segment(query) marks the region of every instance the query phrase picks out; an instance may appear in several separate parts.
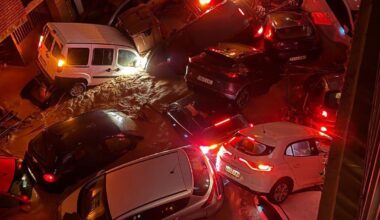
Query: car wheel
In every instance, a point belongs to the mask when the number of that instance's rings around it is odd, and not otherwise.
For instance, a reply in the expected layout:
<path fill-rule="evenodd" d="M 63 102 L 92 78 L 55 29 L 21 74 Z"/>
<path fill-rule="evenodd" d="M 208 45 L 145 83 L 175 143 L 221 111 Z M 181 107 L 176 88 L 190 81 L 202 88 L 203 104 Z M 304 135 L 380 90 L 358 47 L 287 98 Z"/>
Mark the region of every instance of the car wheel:
<path fill-rule="evenodd" d="M 292 185 L 290 180 L 286 179 L 280 179 L 272 188 L 268 196 L 267 196 L 269 200 L 273 203 L 277 204 L 281 203 L 286 200 L 286 199 L 291 192 L 292 190 Z"/>
<path fill-rule="evenodd" d="M 70 88 L 69 92 L 70 96 L 75 97 L 76 97 L 80 95 L 85 92 L 86 88 L 86 84 L 82 82 L 77 82 Z"/>
<path fill-rule="evenodd" d="M 248 87 L 245 88 L 240 92 L 235 100 L 235 102 L 236 106 L 240 109 L 243 109 L 248 103 L 250 99 L 250 91 Z"/>

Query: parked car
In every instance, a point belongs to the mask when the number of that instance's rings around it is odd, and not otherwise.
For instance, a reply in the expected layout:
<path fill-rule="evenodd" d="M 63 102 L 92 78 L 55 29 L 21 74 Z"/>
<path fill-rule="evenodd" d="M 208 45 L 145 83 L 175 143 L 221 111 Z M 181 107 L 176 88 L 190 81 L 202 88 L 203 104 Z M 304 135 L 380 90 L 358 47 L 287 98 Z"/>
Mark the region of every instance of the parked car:
<path fill-rule="evenodd" d="M 85 113 L 74 118 L 70 118 L 65 121 L 57 123 L 45 129 L 30 141 L 27 152 L 25 154 L 25 161 L 29 172 L 36 181 L 48 189 L 56 190 L 62 189 L 77 180 L 81 179 L 102 168 L 127 152 L 135 148 L 138 142 L 142 137 L 137 133 L 135 122 L 124 114 L 114 110 L 98 110 L 91 112 Z"/>
<path fill-rule="evenodd" d="M 238 108 L 244 108 L 250 99 L 251 95 L 267 91 L 274 82 L 279 78 L 281 70 L 280 65 L 276 63 L 262 51 L 253 47 L 236 43 L 221 43 L 216 46 L 207 49 L 199 55 L 190 58 L 186 70 L 185 78 L 187 85 L 195 91 L 200 88 L 208 90 L 234 101 Z"/>
<path fill-rule="evenodd" d="M 144 67 L 144 59 L 138 54 L 130 40 L 115 28 L 109 26 L 92 24 L 76 23 L 53 23 L 45 24 L 44 30 L 39 43 L 37 64 L 42 72 L 52 81 L 57 85 L 68 90 L 71 96 L 77 96 L 86 90 L 87 86 L 92 86 L 100 84 L 112 78 L 123 75 L 137 72 L 139 69 Z"/>
<path fill-rule="evenodd" d="M 304 111 L 307 115 L 306 120 L 306 125 L 307 125 L 321 131 L 334 136 L 335 132 L 335 126 L 338 110 L 340 105 L 341 93 L 343 88 L 344 80 L 344 74 L 314 74 L 307 79 L 304 84 L 305 95 L 303 100 L 304 106 Z"/>
<path fill-rule="evenodd" d="M 174 127 L 188 142 L 195 146 L 200 146 L 204 152 L 208 152 L 208 150 L 217 150 L 217 145 L 230 137 L 236 132 L 251 125 L 243 116 L 233 109 L 229 109 L 222 100 L 215 98 L 210 99 L 210 97 L 196 94 L 192 94 L 178 100 L 170 104 L 167 111 L 167 114 Z"/>
<path fill-rule="evenodd" d="M 193 219 L 204 218 L 212 215 L 221 207 L 224 197 L 221 179 L 214 171 L 212 165 L 199 149 L 191 147 L 182 147 L 141 158 L 127 163 L 101 173 L 75 190 L 62 201 L 59 207 L 59 213 L 60 219 L 98 219 Z"/>
<path fill-rule="evenodd" d="M 263 25 L 264 29 L 263 35 L 264 39 L 264 46 L 267 51 L 279 60 L 292 62 L 304 60 L 309 58 L 318 57 L 320 50 L 320 40 L 314 25 L 306 13 L 294 11 L 276 11 L 268 14 Z"/>
<path fill-rule="evenodd" d="M 314 129 L 288 122 L 274 122 L 257 125 L 252 128 L 247 128 L 240 131 L 220 148 L 216 163 L 216 168 L 218 172 L 256 192 L 266 194 L 269 200 L 275 203 L 280 203 L 284 201 L 290 193 L 298 190 L 304 188 L 323 184 L 324 176 L 324 169 L 331 140 L 332 138 Z"/>
<path fill-rule="evenodd" d="M 28 174 L 23 165 L 22 159 L 11 156 L 0 155 L 0 217 L 4 218 L 9 215 L 21 211 L 29 211 L 31 207 L 30 201 L 32 197 L 34 183 L 31 178 Z"/>

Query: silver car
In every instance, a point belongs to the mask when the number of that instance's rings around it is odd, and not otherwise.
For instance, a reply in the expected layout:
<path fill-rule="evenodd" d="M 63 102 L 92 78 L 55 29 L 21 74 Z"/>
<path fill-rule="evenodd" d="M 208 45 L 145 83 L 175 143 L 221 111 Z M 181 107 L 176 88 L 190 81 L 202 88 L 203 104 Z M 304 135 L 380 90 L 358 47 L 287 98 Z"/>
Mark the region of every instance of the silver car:
<path fill-rule="evenodd" d="M 190 219 L 203 218 L 214 214 L 222 205 L 224 197 L 221 179 L 216 174 L 211 164 L 198 148 L 188 146 L 147 156 L 106 171 L 99 174 L 78 188 L 63 200 L 58 209 L 60 219 Z"/>

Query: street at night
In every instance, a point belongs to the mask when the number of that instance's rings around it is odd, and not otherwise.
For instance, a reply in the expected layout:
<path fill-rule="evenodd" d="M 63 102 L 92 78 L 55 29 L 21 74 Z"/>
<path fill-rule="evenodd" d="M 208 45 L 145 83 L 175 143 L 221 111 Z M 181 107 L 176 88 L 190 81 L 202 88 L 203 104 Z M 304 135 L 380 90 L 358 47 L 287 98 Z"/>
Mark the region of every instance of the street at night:
<path fill-rule="evenodd" d="M 276 219 L 292 220 L 305 219 L 379 219 L 379 110 L 379 43 L 375 38 L 380 36 L 378 27 L 380 4 L 364 0 L 271 0 L 72 0 L 4 0 L 0 5 L 0 149 L 0 219 L 20 220 L 25 219 L 51 220 L 60 219 L 213 219 L 217 220 Z M 367 17 L 361 16 L 364 9 Z"/>

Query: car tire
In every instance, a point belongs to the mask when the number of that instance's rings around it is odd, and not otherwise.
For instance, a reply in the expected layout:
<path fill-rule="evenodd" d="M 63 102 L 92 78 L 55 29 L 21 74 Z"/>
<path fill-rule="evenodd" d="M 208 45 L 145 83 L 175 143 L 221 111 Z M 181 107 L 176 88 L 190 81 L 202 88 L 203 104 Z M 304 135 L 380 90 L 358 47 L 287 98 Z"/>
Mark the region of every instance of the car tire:
<path fill-rule="evenodd" d="M 85 92 L 87 87 L 85 83 L 83 82 L 75 82 L 71 87 L 69 91 L 70 96 L 75 97 L 76 97 L 84 93 Z"/>
<path fill-rule="evenodd" d="M 267 196 L 267 197 L 272 203 L 279 204 L 285 201 L 289 194 L 291 193 L 292 189 L 292 181 L 288 179 L 284 178 L 276 182 L 270 191 L 270 192 Z"/>
<path fill-rule="evenodd" d="M 238 93 L 238 94 L 235 100 L 235 104 L 238 109 L 243 109 L 248 103 L 251 97 L 250 91 L 248 87 L 247 87 L 243 89 Z"/>

